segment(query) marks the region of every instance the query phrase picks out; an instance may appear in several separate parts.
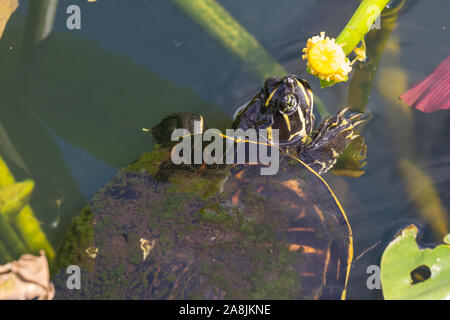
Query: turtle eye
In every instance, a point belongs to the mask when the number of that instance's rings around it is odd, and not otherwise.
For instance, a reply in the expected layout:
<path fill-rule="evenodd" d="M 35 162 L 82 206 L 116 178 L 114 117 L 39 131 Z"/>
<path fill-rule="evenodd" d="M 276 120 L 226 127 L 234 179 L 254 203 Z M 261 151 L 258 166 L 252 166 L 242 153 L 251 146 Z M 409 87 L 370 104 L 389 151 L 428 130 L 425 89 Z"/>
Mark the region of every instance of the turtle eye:
<path fill-rule="evenodd" d="M 280 112 L 286 114 L 291 114 L 294 110 L 295 112 L 298 103 L 297 98 L 294 94 L 290 94 L 286 95 L 281 102 L 280 108 Z"/>

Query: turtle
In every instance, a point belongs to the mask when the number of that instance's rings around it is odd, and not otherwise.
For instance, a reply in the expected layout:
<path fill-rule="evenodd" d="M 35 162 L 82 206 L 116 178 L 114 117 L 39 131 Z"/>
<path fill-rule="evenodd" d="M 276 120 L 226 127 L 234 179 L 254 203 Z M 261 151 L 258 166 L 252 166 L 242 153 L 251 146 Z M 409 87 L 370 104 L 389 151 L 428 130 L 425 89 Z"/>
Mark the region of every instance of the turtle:
<path fill-rule="evenodd" d="M 266 79 L 264 86 L 248 104 L 236 113 L 231 129 L 245 131 L 250 129 L 263 130 L 266 140 L 242 139 L 219 133 L 216 134 L 236 146 L 244 146 L 247 155 L 251 144 L 278 152 L 278 172 L 270 175 L 261 175 L 261 169 L 268 166 L 258 161 L 239 163 L 204 163 L 176 165 L 171 161 L 176 144 L 171 138 L 176 129 L 185 129 L 194 137 L 207 132 L 207 124 L 201 115 L 184 112 L 169 115 L 150 130 L 157 143 L 153 150 L 121 170 L 114 179 L 98 192 L 68 233 L 57 256 L 56 263 L 61 269 L 66 265 L 82 265 L 85 271 L 81 290 L 67 290 L 64 276 L 61 281 L 54 280 L 57 288 L 56 298 L 177 299 L 344 299 L 354 250 L 352 232 L 344 210 L 330 187 L 321 175 L 329 170 L 348 145 L 357 135 L 355 127 L 364 121 L 362 114 L 349 114 L 347 108 L 335 115 L 324 120 L 316 131 L 313 110 L 313 94 L 307 81 L 295 75 Z M 95 256 L 86 254 L 87 250 L 96 252 Z"/>

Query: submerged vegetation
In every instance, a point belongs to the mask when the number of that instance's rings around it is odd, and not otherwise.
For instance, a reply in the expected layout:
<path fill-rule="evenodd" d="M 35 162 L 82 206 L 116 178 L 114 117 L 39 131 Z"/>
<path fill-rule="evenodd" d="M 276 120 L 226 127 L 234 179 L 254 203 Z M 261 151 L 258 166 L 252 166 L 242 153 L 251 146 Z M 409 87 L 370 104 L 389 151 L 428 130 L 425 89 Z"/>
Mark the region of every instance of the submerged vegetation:
<path fill-rule="evenodd" d="M 43 249 L 50 260 L 54 258 L 54 251 L 46 236 L 42 230 L 39 221 L 35 218 L 34 213 L 28 203 L 35 184 L 30 180 L 19 183 L 15 183 L 15 179 L 6 164 L 0 156 L 0 255 L 2 252 L 4 257 L 0 256 L 0 260 L 4 262 L 10 258 L 17 259 L 23 254 L 28 252 L 36 254 Z"/>

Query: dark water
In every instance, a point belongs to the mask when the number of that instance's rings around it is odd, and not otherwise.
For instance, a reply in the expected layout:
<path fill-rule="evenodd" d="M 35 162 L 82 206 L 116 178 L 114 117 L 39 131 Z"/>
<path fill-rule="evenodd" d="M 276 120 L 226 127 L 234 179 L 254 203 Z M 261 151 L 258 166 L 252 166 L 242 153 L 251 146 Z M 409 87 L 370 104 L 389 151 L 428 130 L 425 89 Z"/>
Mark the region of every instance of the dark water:
<path fill-rule="evenodd" d="M 262 80 L 250 72 L 245 62 L 233 56 L 168 0 L 102 1 L 95 3 L 80 3 L 82 18 L 82 30 L 71 31 L 66 28 L 66 9 L 73 1 L 60 0 L 58 6 L 53 31 L 30 52 L 21 50 L 28 47 L 23 35 L 30 1 L 21 1 L 21 6 L 12 18 L 0 43 L 0 93 L 3 112 L 1 122 L 13 146 L 2 143 L 0 151 L 18 180 L 29 177 L 36 181 L 36 189 L 31 204 L 53 244 L 57 246 L 72 219 L 100 187 L 113 177 L 118 169 L 134 160 L 153 145 L 152 139 L 141 132 L 141 128 L 154 125 L 166 114 L 177 111 L 190 111 L 204 114 L 210 127 L 224 128 L 228 125 L 236 108 L 252 96 L 262 86 Z M 410 223 L 417 223 L 422 231 L 424 243 L 438 243 L 442 238 L 423 216 L 415 201 L 424 190 L 420 189 L 411 195 L 407 181 L 399 174 L 399 159 L 408 159 L 417 166 L 431 179 L 445 215 L 442 224 L 448 223 L 450 166 L 450 149 L 447 144 L 450 133 L 450 112 L 444 111 L 426 114 L 413 110 L 398 113 L 396 89 L 405 78 L 406 90 L 429 74 L 449 54 L 448 0 L 407 0 L 375 72 L 365 111 L 372 116 L 363 133 L 368 147 L 366 173 L 357 179 L 326 176 L 340 199 L 349 217 L 355 239 L 355 256 L 376 245 L 355 263 L 351 273 L 348 298 L 355 299 L 382 298 L 381 290 L 368 290 L 366 286 L 366 270 L 369 265 L 379 264 L 383 249 L 398 229 Z M 240 24 L 259 41 L 272 58 L 290 72 L 308 79 L 314 91 L 332 114 L 348 103 L 350 81 L 322 91 L 317 80 L 305 72 L 304 62 L 300 58 L 300 52 L 307 38 L 325 29 L 331 37 L 338 34 L 358 5 L 358 1 L 280 0 L 219 0 Z M 418 181 L 426 189 L 431 186 Z"/>

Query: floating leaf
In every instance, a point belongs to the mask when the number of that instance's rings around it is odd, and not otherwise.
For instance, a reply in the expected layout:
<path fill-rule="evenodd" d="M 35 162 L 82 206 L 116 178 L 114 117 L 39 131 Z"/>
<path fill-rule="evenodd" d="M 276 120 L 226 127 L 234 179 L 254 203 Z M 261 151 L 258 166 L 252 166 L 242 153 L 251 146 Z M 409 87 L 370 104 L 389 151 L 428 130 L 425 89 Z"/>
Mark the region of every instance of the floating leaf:
<path fill-rule="evenodd" d="M 433 249 L 428 248 L 420 249 L 416 242 L 416 238 L 418 230 L 416 226 L 411 225 L 401 231 L 401 232 L 388 246 L 383 254 L 381 262 L 381 280 L 384 298 L 388 300 L 406 299 L 410 300 L 415 299 L 425 300 L 431 299 L 435 300 L 440 299 L 450 299 L 450 235 L 445 236 L 446 244 L 437 246 Z"/>

